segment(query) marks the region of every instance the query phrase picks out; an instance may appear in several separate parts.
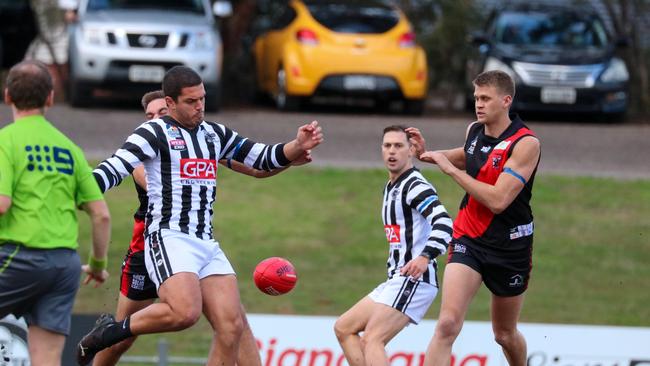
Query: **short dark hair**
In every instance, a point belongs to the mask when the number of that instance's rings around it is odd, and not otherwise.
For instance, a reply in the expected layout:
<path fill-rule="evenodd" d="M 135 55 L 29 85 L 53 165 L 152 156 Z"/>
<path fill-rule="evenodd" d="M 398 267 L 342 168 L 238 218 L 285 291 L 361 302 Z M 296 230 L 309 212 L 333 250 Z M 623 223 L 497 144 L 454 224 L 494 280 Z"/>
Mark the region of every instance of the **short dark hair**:
<path fill-rule="evenodd" d="M 511 95 L 514 99 L 515 93 L 515 84 L 512 78 L 506 73 L 502 71 L 498 70 L 494 70 L 490 71 L 486 71 L 478 75 L 473 81 L 473 85 L 478 86 L 491 86 L 495 87 L 498 91 L 504 95 Z"/>
<path fill-rule="evenodd" d="M 382 136 L 389 132 L 401 132 L 405 134 L 407 139 L 407 142 L 411 137 L 411 136 L 406 130 L 407 126 L 406 128 L 404 125 L 390 125 L 392 126 L 385 127 L 383 131 L 383 135 Z"/>
<path fill-rule="evenodd" d="M 23 61 L 15 65 L 10 69 L 6 82 L 6 86 L 10 98 L 15 107 L 19 110 L 27 110 L 39 108 L 43 108 L 49 95 L 53 89 L 53 83 L 52 78 L 45 64 L 39 61 L 32 60 Z"/>
<path fill-rule="evenodd" d="M 141 104 L 143 108 L 146 112 L 147 105 L 154 100 L 164 98 L 165 96 L 162 90 L 154 90 L 156 91 L 151 91 L 144 94 L 141 100 Z"/>
<path fill-rule="evenodd" d="M 162 82 L 162 89 L 165 96 L 170 96 L 175 102 L 181 93 L 181 90 L 186 87 L 191 87 L 199 85 L 203 82 L 201 78 L 197 72 L 190 68 L 185 66 L 175 66 L 166 72 Z"/>

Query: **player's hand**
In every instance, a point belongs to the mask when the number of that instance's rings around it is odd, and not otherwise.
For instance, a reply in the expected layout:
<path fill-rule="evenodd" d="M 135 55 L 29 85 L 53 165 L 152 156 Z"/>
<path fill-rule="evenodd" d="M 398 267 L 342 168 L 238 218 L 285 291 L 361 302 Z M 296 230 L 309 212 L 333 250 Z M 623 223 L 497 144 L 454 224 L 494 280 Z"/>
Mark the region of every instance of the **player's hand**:
<path fill-rule="evenodd" d="M 429 259 L 422 256 L 417 256 L 404 265 L 399 272 L 404 276 L 409 276 L 415 279 L 419 279 L 422 275 L 428 269 Z"/>
<path fill-rule="evenodd" d="M 311 123 L 301 126 L 298 130 L 296 140 L 300 148 L 304 151 L 312 149 L 319 145 L 323 140 L 322 128 L 319 126 L 317 121 L 312 121 Z"/>
<path fill-rule="evenodd" d="M 89 265 L 85 264 L 86 265 L 82 265 L 82 272 L 86 273 L 86 276 L 83 282 L 83 285 L 88 285 L 91 281 L 95 281 L 94 288 L 101 286 L 109 277 L 109 273 L 105 269 L 98 272 L 92 271 Z"/>
<path fill-rule="evenodd" d="M 293 166 L 298 166 L 310 163 L 313 160 L 311 154 L 311 150 L 309 149 L 304 152 L 301 156 L 291 162 L 292 167 Z"/>
<path fill-rule="evenodd" d="M 409 127 L 404 130 L 410 135 L 409 140 L 414 147 L 416 152 L 416 157 L 420 158 L 420 155 L 426 151 L 426 142 L 421 133 L 419 129 L 414 127 Z"/>
<path fill-rule="evenodd" d="M 445 154 L 439 151 L 425 151 L 420 157 L 421 161 L 427 162 L 438 165 L 441 171 L 446 174 L 450 174 L 453 170 L 457 169 L 449 160 Z"/>

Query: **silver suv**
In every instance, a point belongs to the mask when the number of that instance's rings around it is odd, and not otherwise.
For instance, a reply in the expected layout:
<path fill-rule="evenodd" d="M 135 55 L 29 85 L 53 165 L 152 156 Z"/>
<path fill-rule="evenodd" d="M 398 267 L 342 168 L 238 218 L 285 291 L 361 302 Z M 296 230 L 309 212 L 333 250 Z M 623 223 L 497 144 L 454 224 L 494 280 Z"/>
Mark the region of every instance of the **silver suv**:
<path fill-rule="evenodd" d="M 81 0 L 78 9 L 78 21 L 70 29 L 70 78 L 69 101 L 74 106 L 84 106 L 89 104 L 93 96 L 93 90 L 98 88 L 117 91 L 122 95 L 126 92 L 140 95 L 144 92 L 160 88 L 162 79 L 166 71 L 175 65 L 184 65 L 192 68 L 200 74 L 206 88 L 206 110 L 215 111 L 219 108 L 222 59 L 222 45 L 215 16 L 228 16 L 232 10 L 229 2 L 218 1 L 212 8 L 209 0 Z"/>

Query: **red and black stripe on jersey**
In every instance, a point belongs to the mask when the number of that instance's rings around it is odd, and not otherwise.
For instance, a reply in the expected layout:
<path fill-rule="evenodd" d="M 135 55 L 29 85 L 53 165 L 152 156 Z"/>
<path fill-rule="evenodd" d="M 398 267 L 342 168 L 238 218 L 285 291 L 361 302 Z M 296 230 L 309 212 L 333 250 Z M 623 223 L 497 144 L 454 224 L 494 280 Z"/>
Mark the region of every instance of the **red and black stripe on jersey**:
<path fill-rule="evenodd" d="M 532 225 L 533 219 L 530 202 L 536 167 L 534 172 L 511 204 L 501 214 L 495 214 L 488 208 L 467 193 L 461 203 L 459 212 L 453 226 L 454 230 L 453 237 L 462 241 L 467 240 L 471 243 L 477 243 L 486 247 L 515 250 L 527 247 L 532 243 Z M 491 185 L 495 184 L 515 146 L 522 137 L 535 135 L 522 121 L 516 114 L 511 114 L 510 118 L 512 122 L 506 130 L 497 138 L 485 135 L 485 125 L 476 122 L 470 129 L 464 147 L 466 159 L 466 172 L 477 180 Z M 531 228 L 525 234 L 521 234 L 522 228 Z"/>

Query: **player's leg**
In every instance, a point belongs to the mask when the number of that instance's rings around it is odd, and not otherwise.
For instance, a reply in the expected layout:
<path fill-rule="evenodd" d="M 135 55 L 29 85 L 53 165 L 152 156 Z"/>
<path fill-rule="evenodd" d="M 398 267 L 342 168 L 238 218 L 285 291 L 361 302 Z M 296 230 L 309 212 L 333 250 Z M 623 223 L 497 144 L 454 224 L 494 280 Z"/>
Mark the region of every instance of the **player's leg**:
<path fill-rule="evenodd" d="M 476 271 L 467 265 L 458 263 L 448 263 L 445 268 L 443 279 L 442 289 L 441 306 L 434 335 L 429 344 L 426 352 L 425 361 L 425 365 L 430 366 L 441 366 L 450 364 L 450 359 L 452 346 L 462 327 L 468 307 L 480 286 L 482 282 L 481 275 Z"/>
<path fill-rule="evenodd" d="M 116 365 L 122 355 L 129 349 L 138 336 L 133 336 L 98 353 L 93 360 L 93 366 L 111 366 Z M 142 300 L 138 301 L 132 300 L 120 293 L 115 316 L 118 321 L 122 320 L 138 311 L 154 303 L 154 299 Z"/>
<path fill-rule="evenodd" d="M 246 312 L 242 304 L 241 307 L 241 314 L 243 323 L 243 327 L 237 359 L 237 366 L 261 366 L 261 359 L 258 345 L 246 316 Z"/>
<path fill-rule="evenodd" d="M 37 366 L 61 366 L 61 359 L 66 337 L 64 334 L 53 332 L 37 326 L 33 325 L 29 326 L 28 337 L 28 346 L 31 364 Z"/>
<path fill-rule="evenodd" d="M 240 339 L 242 335 L 243 325 L 241 305 L 235 274 L 228 274 L 226 275 L 211 275 L 201 279 L 200 284 L 203 297 L 203 311 L 211 325 L 215 333 L 215 337 L 213 343 L 208 359 L 207 366 L 228 366 L 236 364 L 239 347 Z"/>
<path fill-rule="evenodd" d="M 496 342 L 501 346 L 503 351 L 510 366 L 525 366 L 527 362 L 527 348 L 525 338 L 517 328 L 517 324 L 524 301 L 524 293 L 517 296 L 508 297 L 492 296 L 491 309 L 492 326 Z"/>
<path fill-rule="evenodd" d="M 526 364 L 526 340 L 516 327 L 524 301 L 524 292 L 527 287 L 532 267 L 532 246 L 520 250 L 518 253 L 508 252 L 507 255 L 491 256 L 484 278 L 485 284 L 492 293 L 491 310 L 492 326 L 496 342 L 500 344 L 510 366 L 522 366 Z"/>
<path fill-rule="evenodd" d="M 338 341 L 350 366 L 361 366 L 365 365 L 362 345 L 359 333 L 364 330 L 371 316 L 371 312 L 377 304 L 367 296 L 354 305 L 337 319 L 334 326 L 334 330 Z"/>
<path fill-rule="evenodd" d="M 389 364 L 385 349 L 386 344 L 393 338 L 410 322 L 410 318 L 403 313 L 387 305 L 378 303 L 374 303 L 371 311 L 371 315 L 361 340 L 366 365 L 375 365 L 379 366 L 384 365 L 388 366 Z"/>

